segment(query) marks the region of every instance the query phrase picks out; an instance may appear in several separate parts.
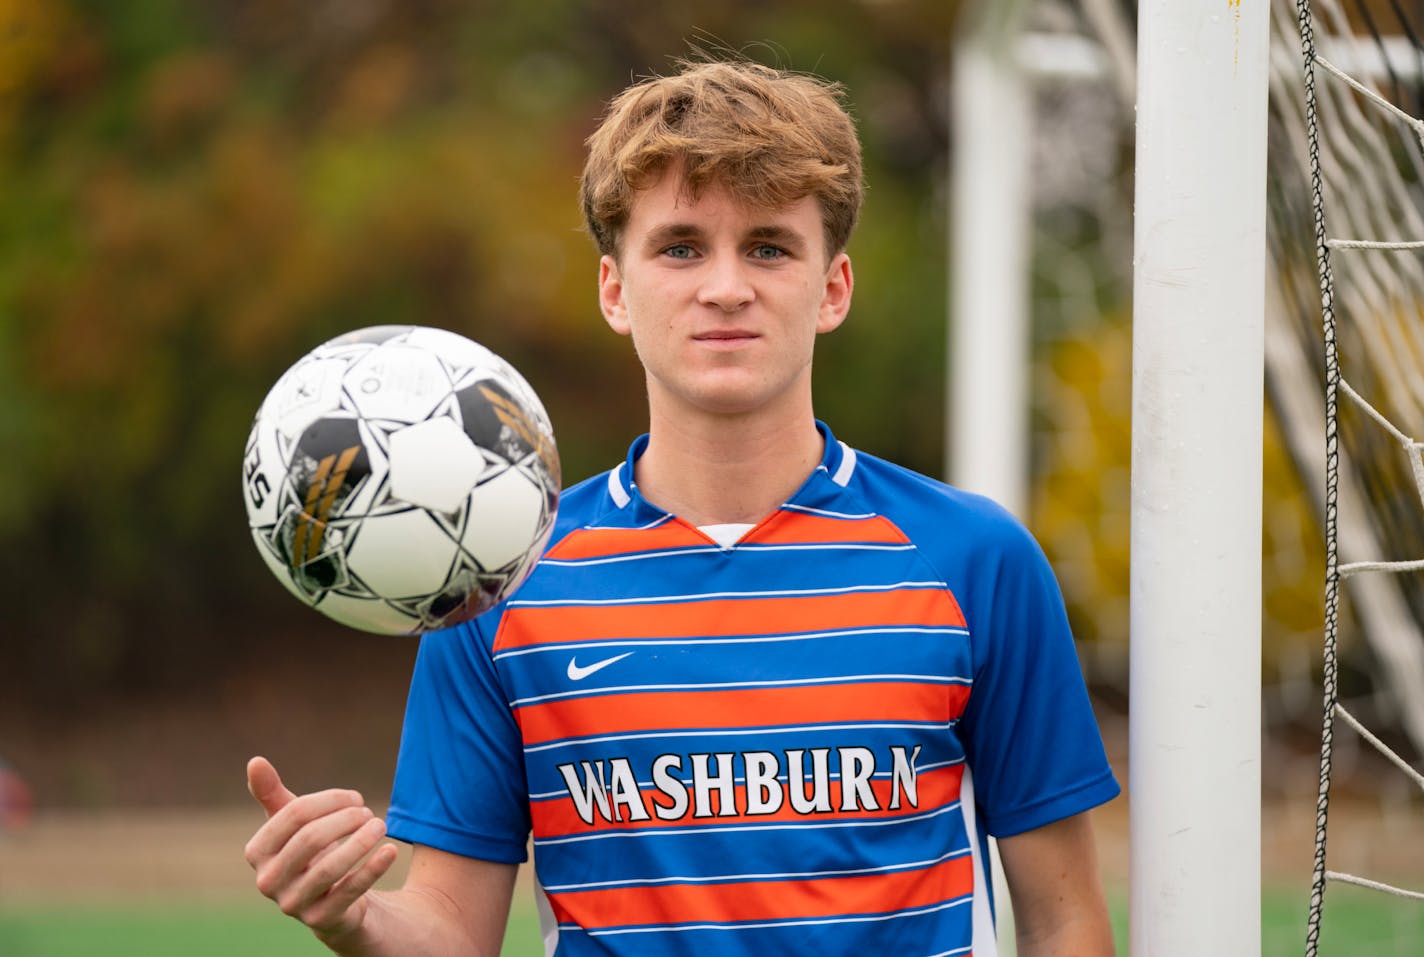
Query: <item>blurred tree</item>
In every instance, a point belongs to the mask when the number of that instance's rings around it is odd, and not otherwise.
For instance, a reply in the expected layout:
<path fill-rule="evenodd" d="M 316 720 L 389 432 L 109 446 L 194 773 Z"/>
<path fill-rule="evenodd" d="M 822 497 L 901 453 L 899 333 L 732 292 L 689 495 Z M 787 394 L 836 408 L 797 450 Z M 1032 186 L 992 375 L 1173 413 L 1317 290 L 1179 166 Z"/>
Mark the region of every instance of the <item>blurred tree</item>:
<path fill-rule="evenodd" d="M 1125 652 L 1128 639 L 1132 371 L 1131 330 L 1127 313 L 1108 314 L 1086 338 L 1062 338 L 1047 345 L 1034 381 L 1040 387 L 1042 416 L 1053 420 L 1042 429 L 1032 509 L 1035 533 L 1054 560 L 1079 640 L 1114 644 Z M 1268 678 L 1280 654 L 1315 648 L 1323 615 L 1324 545 L 1308 497 L 1283 444 L 1273 411 L 1267 406 L 1263 466 L 1263 636 Z"/>
<path fill-rule="evenodd" d="M 0 654 L 11 663 L 0 683 L 59 700 L 78 690 L 180 681 L 280 638 L 258 624 L 309 619 L 269 578 L 248 542 L 238 495 L 239 462 L 251 415 L 281 371 L 314 344 L 356 326 L 402 322 L 445 326 L 479 339 L 514 362 L 540 391 L 553 416 L 568 479 L 577 479 L 614 462 L 643 419 L 641 374 L 627 344 L 602 326 L 594 301 L 595 252 L 582 234 L 574 197 L 584 138 L 610 94 L 695 48 L 731 51 L 845 81 L 866 143 L 869 200 L 854 247 L 860 291 L 851 324 L 826 342 L 817 376 L 822 413 L 847 440 L 933 474 L 941 461 L 946 60 L 957 4 L 912 0 L 822 0 L 766 5 L 736 0 L 702 12 L 695 25 L 671 5 L 562 0 L 520 5 L 450 0 L 364 0 L 360 3 L 7 0 L 0 2 L 0 455 L 0 536 L 4 557 Z"/>

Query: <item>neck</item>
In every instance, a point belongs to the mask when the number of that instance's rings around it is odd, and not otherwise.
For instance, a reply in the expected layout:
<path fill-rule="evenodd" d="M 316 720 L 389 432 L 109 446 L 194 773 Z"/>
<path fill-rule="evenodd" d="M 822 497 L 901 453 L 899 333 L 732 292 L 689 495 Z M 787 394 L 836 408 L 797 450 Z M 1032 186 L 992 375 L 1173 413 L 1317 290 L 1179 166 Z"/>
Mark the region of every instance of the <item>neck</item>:
<path fill-rule="evenodd" d="M 824 443 L 809 409 L 804 414 L 771 421 L 734 417 L 698 419 L 690 422 L 651 417 L 649 445 L 638 461 L 635 476 L 640 491 L 647 500 L 693 525 L 758 522 L 789 499 L 821 461 Z"/>

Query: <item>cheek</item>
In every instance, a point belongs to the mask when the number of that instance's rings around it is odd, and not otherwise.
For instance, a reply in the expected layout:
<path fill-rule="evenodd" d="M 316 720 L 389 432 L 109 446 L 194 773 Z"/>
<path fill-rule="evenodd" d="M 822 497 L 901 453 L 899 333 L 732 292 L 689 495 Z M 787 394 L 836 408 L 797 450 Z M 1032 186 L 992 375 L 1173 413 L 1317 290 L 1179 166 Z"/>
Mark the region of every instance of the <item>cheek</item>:
<path fill-rule="evenodd" d="M 656 337 L 671 335 L 676 327 L 676 315 L 667 303 L 667 297 L 644 293 L 627 299 L 628 322 L 632 336 L 636 339 L 651 340 Z"/>
<path fill-rule="evenodd" d="M 638 302 L 629 302 L 628 334 L 636 354 L 645 365 L 666 348 L 663 344 L 671 337 L 672 323 L 669 317 L 648 309 L 646 303 Z"/>

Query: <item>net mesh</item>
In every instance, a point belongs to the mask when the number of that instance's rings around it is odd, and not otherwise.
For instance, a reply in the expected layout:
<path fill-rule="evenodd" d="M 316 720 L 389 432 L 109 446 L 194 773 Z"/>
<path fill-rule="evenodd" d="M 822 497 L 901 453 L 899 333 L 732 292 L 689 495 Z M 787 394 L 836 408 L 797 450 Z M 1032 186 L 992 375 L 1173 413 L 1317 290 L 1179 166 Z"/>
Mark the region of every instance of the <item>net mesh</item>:
<path fill-rule="evenodd" d="M 1424 568 L 1424 562 L 1407 556 L 1424 542 L 1424 474 L 1417 435 L 1424 432 L 1424 339 L 1420 336 L 1424 278 L 1416 251 L 1424 247 L 1420 181 L 1424 126 L 1415 117 L 1423 59 L 1405 10 L 1391 2 L 1398 32 L 1382 33 L 1377 11 L 1361 3 L 1351 12 L 1329 2 L 1299 0 L 1295 16 L 1303 69 L 1273 74 L 1280 126 L 1303 128 L 1304 157 L 1281 146 L 1308 178 L 1320 334 L 1318 351 L 1300 342 L 1324 381 L 1325 472 L 1322 504 L 1326 554 L 1322 724 L 1312 880 L 1306 939 L 1306 957 L 1319 953 L 1326 884 L 1333 880 L 1424 901 L 1424 894 L 1375 879 L 1326 868 L 1336 729 L 1341 722 L 1424 789 L 1424 777 L 1340 702 L 1340 586 L 1349 577 L 1374 571 L 1409 576 Z M 1418 589 L 1399 589 L 1373 584 L 1359 607 L 1369 616 L 1380 610 L 1364 603 L 1375 599 L 1400 606 L 1388 622 L 1378 622 L 1369 639 L 1388 664 L 1404 730 L 1416 748 L 1423 739 Z M 1276 257 L 1286 275 L 1304 281 L 1298 247 L 1280 245 Z M 1358 499 L 1365 514 L 1348 516 L 1350 534 L 1342 536 L 1342 506 Z M 1342 562 L 1342 550 L 1359 553 Z"/>
<path fill-rule="evenodd" d="M 1263 540 L 1264 752 L 1267 854 L 1288 862 L 1290 884 L 1309 865 L 1313 885 L 1308 943 L 1316 953 L 1326 881 L 1416 894 L 1424 868 L 1424 805 L 1416 769 L 1424 749 L 1424 517 L 1420 437 L 1424 436 L 1424 190 L 1424 16 L 1393 1 L 1312 0 L 1312 10 L 1279 0 L 1272 4 L 1267 351 L 1267 435 Z M 1035 355 L 1034 527 L 1060 576 L 1108 733 L 1126 712 L 1132 264 L 1133 5 L 1116 0 L 1042 1 L 1032 6 L 1024 27 L 1032 33 L 1088 41 L 1096 68 L 1036 84 L 1032 278 Z M 1377 955 L 1420 954 L 1424 910 L 1402 901 L 1384 913 L 1390 925 L 1352 930 L 1352 942 Z M 1323 865 L 1331 790 L 1337 806 L 1330 870 Z M 1292 952 L 1298 953 L 1299 889 L 1291 906 Z M 1305 83 L 1313 84 L 1314 116 L 1308 115 Z M 1305 854 L 1314 817 L 1315 861 Z M 1303 45 L 1302 17 L 1314 31 Z"/>

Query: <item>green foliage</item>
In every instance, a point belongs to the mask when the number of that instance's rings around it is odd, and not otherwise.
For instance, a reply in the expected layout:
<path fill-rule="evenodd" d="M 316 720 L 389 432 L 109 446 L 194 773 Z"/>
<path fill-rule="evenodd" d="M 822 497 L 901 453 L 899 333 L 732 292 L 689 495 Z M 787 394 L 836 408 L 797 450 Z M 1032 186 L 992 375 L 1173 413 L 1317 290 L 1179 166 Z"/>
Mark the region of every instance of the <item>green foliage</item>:
<path fill-rule="evenodd" d="M 269 604 L 296 616 L 251 550 L 238 491 L 239 462 L 251 416 L 280 372 L 315 343 L 360 325 L 407 322 L 443 326 L 468 334 L 514 361 L 540 391 L 553 416 L 568 479 L 608 467 L 644 423 L 641 376 L 627 344 L 605 328 L 594 303 L 595 251 L 581 232 L 574 194 L 585 138 L 607 98 L 633 77 L 663 70 L 693 47 L 739 50 L 782 66 L 819 72 L 847 83 L 865 140 L 871 193 L 854 251 L 861 291 L 851 323 L 827 343 L 817 380 L 823 415 L 857 445 L 938 471 L 943 360 L 943 218 L 936 208 L 947 137 L 939 102 L 956 4 L 838 0 L 763 5 L 737 0 L 688 18 L 672 7 L 594 0 L 520 4 L 436 0 L 347 4 L 13 0 L 0 14 L 0 232 L 0 518 L 5 608 L 0 650 L 35 691 L 60 698 L 109 683 L 178 680 L 221 663 L 232 630 L 250 644 Z"/>
<path fill-rule="evenodd" d="M 1107 315 L 1087 336 L 1061 339 L 1048 344 L 1035 380 L 1054 425 L 1044 428 L 1034 489 L 1034 529 L 1060 577 L 1076 637 L 1126 647 L 1128 635 L 1131 427 L 1131 332 L 1127 314 Z M 1317 646 L 1324 610 L 1320 584 L 1324 579 L 1323 543 L 1304 488 L 1283 445 L 1270 407 L 1265 410 L 1263 529 L 1263 635 L 1268 679 L 1282 651 L 1311 652 Z"/>

